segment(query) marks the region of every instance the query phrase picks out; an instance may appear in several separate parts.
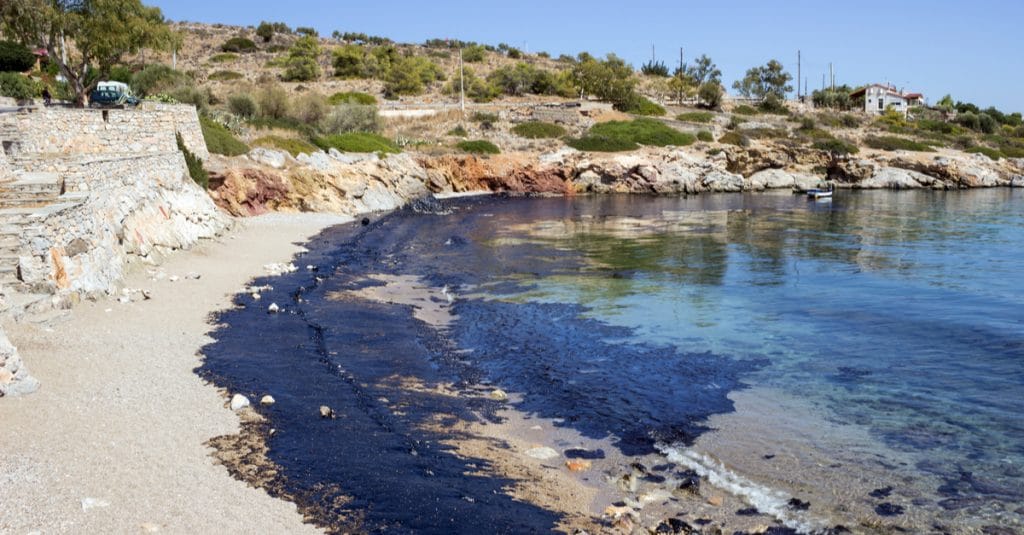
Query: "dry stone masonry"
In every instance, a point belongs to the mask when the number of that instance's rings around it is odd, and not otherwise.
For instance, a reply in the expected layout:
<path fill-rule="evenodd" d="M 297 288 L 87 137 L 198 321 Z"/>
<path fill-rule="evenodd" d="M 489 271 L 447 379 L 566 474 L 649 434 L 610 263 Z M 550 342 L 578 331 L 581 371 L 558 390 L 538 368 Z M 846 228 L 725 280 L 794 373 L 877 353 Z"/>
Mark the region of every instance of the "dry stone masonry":
<path fill-rule="evenodd" d="M 230 219 L 217 209 L 207 194 L 189 176 L 183 156 L 177 146 L 176 135 L 181 135 L 185 146 L 205 159 L 208 155 L 195 109 L 191 106 L 145 103 L 137 109 L 101 110 L 38 108 L 0 114 L 0 249 L 0 310 L 15 317 L 36 307 L 69 301 L 76 297 L 115 293 L 129 264 L 136 262 L 159 263 L 169 251 L 189 248 L 201 240 L 218 236 L 230 223 Z M 37 387 L 15 351 L 0 331 L 0 396 L 30 392 Z"/>

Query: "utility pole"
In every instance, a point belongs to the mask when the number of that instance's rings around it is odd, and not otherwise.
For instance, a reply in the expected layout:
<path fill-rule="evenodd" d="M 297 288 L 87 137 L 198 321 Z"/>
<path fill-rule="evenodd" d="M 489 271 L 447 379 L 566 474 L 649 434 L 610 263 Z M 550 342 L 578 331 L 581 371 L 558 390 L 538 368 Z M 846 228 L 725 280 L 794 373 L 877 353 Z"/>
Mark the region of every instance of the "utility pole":
<path fill-rule="evenodd" d="M 465 98 L 464 75 L 463 52 L 460 46 L 459 53 L 460 84 L 460 106 L 463 119 L 465 119 Z"/>
<path fill-rule="evenodd" d="M 177 54 L 177 47 L 176 45 L 173 49 L 172 56 L 172 69 L 176 70 Z"/>
<path fill-rule="evenodd" d="M 678 74 L 679 80 L 679 88 L 678 97 L 680 107 L 683 103 L 683 83 L 685 74 L 684 69 L 684 51 L 683 47 L 680 47 L 679 66 L 679 70 Z"/>
<path fill-rule="evenodd" d="M 802 60 L 801 56 L 801 52 L 802 51 L 798 50 L 798 66 L 797 89 L 797 101 L 801 100 L 801 91 L 800 82 L 802 78 L 802 71 L 801 69 L 802 65 L 801 60 Z"/>
<path fill-rule="evenodd" d="M 832 92 L 836 91 L 835 90 L 835 81 L 834 74 L 833 65 L 830 61 L 829 68 L 829 74 L 830 84 Z"/>
<path fill-rule="evenodd" d="M 656 56 L 655 53 L 655 46 L 652 42 L 652 53 L 651 64 L 653 65 L 655 61 Z"/>

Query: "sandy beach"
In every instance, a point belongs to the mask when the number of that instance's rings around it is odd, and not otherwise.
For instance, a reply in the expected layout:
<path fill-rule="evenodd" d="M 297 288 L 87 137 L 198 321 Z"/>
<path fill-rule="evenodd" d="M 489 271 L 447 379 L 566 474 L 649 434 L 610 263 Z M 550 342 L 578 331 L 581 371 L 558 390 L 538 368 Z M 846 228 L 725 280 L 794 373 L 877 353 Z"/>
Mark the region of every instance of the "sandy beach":
<path fill-rule="evenodd" d="M 200 364 L 199 349 L 208 342 L 209 313 L 225 307 L 253 276 L 263 275 L 265 264 L 288 261 L 305 240 L 325 227 L 345 221 L 337 216 L 277 214 L 245 220 L 221 239 L 175 255 L 162 267 L 134 266 L 124 287 L 148 290 L 152 299 L 125 304 L 113 298 L 79 304 L 66 316 L 48 324 L 9 325 L 7 332 L 43 386 L 36 394 L 0 402 L 0 419 L 6 432 L 0 434 L 0 533 L 212 533 L 216 532 L 313 533 L 319 531 L 303 522 L 294 505 L 234 479 L 211 458 L 207 442 L 214 437 L 238 432 L 239 418 L 228 408 L 226 395 L 201 380 L 192 370 Z"/>

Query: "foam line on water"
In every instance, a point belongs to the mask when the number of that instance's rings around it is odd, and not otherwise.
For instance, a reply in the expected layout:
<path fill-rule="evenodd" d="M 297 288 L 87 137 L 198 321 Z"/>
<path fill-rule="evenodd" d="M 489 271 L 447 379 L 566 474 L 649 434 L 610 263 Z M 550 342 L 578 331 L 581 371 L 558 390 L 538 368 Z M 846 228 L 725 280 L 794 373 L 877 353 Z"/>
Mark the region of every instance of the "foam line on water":
<path fill-rule="evenodd" d="M 657 449 L 671 461 L 694 471 L 715 487 L 741 498 L 762 513 L 772 516 L 788 527 L 803 533 L 818 533 L 826 530 L 828 524 L 805 514 L 800 514 L 790 508 L 788 503 L 791 497 L 780 491 L 756 483 L 728 469 L 719 461 L 681 445 L 671 445 L 659 444 Z"/>

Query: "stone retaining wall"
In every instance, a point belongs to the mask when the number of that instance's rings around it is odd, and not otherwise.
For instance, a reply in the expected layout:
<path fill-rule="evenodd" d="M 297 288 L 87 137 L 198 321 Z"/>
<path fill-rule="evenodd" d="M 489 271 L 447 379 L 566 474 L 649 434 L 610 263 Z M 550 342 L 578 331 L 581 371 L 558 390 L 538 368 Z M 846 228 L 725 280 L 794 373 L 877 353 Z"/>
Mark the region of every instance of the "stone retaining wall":
<path fill-rule="evenodd" d="M 16 142 L 5 149 L 9 152 L 8 156 L 16 160 L 69 155 L 138 154 L 171 152 L 177 150 L 175 132 L 180 133 L 186 146 L 202 158 L 207 158 L 208 154 L 195 108 L 191 106 L 145 102 L 136 109 L 100 110 L 38 107 L 29 112 L 3 114 L 0 118 L 0 125 L 16 133 Z"/>
<path fill-rule="evenodd" d="M 88 185 L 89 193 L 82 196 L 80 204 L 59 205 L 38 224 L 27 228 L 21 237 L 23 254 L 18 261 L 23 282 L 37 289 L 60 293 L 109 293 L 116 290 L 129 263 L 139 261 L 156 263 L 169 251 L 189 248 L 204 238 L 213 238 L 230 225 L 229 219 L 220 212 L 202 189 L 189 177 L 182 153 L 176 151 L 132 160 L 106 160 L 80 166 L 68 176 L 70 186 Z"/>

